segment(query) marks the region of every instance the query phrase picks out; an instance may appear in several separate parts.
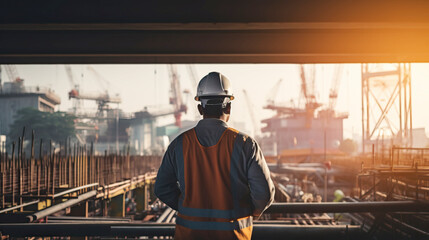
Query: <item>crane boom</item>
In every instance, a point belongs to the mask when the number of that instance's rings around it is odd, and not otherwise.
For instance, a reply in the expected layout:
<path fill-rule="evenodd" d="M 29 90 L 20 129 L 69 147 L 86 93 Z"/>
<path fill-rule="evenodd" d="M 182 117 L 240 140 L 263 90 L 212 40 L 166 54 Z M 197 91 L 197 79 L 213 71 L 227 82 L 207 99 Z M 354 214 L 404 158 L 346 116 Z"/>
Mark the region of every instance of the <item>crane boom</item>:
<path fill-rule="evenodd" d="M 188 65 L 187 66 L 190 77 L 191 83 L 191 89 L 194 89 L 192 90 L 191 91 L 191 92 L 195 91 L 195 90 L 197 87 L 197 76 L 196 71 L 194 65 L 190 65 L 192 64 Z"/>
<path fill-rule="evenodd" d="M 197 73 L 194 65 L 192 64 L 187 65 L 187 67 L 188 72 L 191 86 L 191 88 L 189 92 L 192 100 L 193 100 L 195 95 L 196 95 L 196 92 L 198 81 Z M 198 108 L 193 108 L 194 118 L 196 120 L 200 119 L 200 115 L 197 109 Z"/>
<path fill-rule="evenodd" d="M 69 82 L 71 86 L 69 86 L 73 89 L 76 89 L 77 88 L 77 84 L 75 82 L 72 70 L 70 65 L 64 65 L 67 75 L 67 76 L 69 80 Z"/>
<path fill-rule="evenodd" d="M 70 93 L 69 91 L 69 98 L 79 99 L 88 100 L 93 100 L 108 103 L 121 103 L 121 98 L 119 97 L 112 97 L 107 94 L 93 94 L 83 93 L 71 91 Z"/>
<path fill-rule="evenodd" d="M 171 85 L 170 94 L 171 92 L 170 100 L 170 104 L 172 104 L 174 108 L 175 125 L 179 127 L 181 127 L 181 120 L 182 112 L 187 112 L 187 107 L 183 102 L 181 90 L 180 85 L 179 77 L 177 73 L 177 70 L 175 66 L 176 65 L 171 65 L 168 65 L 168 70 L 170 74 L 170 87 Z"/>
<path fill-rule="evenodd" d="M 109 81 L 108 81 L 96 70 L 91 66 L 87 66 L 87 68 L 95 77 L 99 84 L 99 87 L 100 85 L 107 94 L 110 85 Z"/>
<path fill-rule="evenodd" d="M 332 110 L 335 108 L 338 96 L 338 92 L 340 84 L 341 76 L 343 68 L 343 66 L 339 64 L 337 64 L 335 68 L 333 78 L 329 95 L 329 109 Z"/>
<path fill-rule="evenodd" d="M 271 105 L 274 104 L 276 97 L 280 88 L 281 82 L 282 84 L 283 79 L 279 79 L 276 83 L 271 90 L 269 94 L 270 94 L 267 99 L 267 104 Z"/>
<path fill-rule="evenodd" d="M 19 77 L 19 73 L 15 65 L 4 65 L 6 72 L 10 81 L 15 82 L 15 81 L 18 82 L 23 80 L 23 79 Z"/>
<path fill-rule="evenodd" d="M 260 129 L 256 120 L 251 101 L 248 95 L 246 90 L 244 89 L 242 90 L 245 97 L 249 112 L 253 127 L 253 133 L 255 136 L 259 134 Z"/>

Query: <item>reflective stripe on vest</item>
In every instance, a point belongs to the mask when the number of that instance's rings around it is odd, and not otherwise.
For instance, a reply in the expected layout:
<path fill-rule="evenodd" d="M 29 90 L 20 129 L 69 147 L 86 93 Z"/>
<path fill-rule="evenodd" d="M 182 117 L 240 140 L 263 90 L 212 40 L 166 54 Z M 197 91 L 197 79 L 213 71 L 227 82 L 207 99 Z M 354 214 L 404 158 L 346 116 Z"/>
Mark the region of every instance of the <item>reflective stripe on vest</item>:
<path fill-rule="evenodd" d="M 191 229 L 200 230 L 238 230 L 252 226 L 251 208 L 249 204 L 242 204 L 250 201 L 249 197 L 238 196 L 237 186 L 245 189 L 240 192 L 246 192 L 248 188 L 247 182 L 240 182 L 240 177 L 247 176 L 245 169 L 239 161 L 242 156 L 243 143 L 245 142 L 246 138 L 236 130 L 228 128 L 223 133 L 217 144 L 207 147 L 200 145 L 194 128 L 181 135 L 178 139 L 178 144 L 176 148 L 176 159 L 179 184 L 182 194 L 179 200 L 179 214 L 176 221 L 177 224 Z M 194 217 L 193 220 L 185 216 Z"/>
<path fill-rule="evenodd" d="M 235 230 L 239 230 L 247 227 L 252 226 L 252 218 L 251 216 L 231 222 L 227 222 L 205 221 L 193 221 L 184 219 L 177 215 L 176 219 L 176 223 L 179 225 L 189 228 L 197 230 L 231 230 L 229 231 Z"/>

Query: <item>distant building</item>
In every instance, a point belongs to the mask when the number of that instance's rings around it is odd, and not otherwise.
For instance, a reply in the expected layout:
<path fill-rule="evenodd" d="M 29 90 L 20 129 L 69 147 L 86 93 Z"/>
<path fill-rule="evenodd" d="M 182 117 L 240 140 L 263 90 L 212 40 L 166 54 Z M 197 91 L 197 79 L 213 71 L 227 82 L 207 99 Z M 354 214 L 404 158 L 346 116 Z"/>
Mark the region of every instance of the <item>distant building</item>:
<path fill-rule="evenodd" d="M 412 143 L 412 147 L 417 148 L 424 148 L 428 147 L 428 138 L 426 134 L 425 128 L 416 128 L 412 129 L 412 137 L 413 135 Z"/>
<path fill-rule="evenodd" d="M 0 153 L 4 153 L 6 150 L 6 135 L 0 135 Z"/>
<path fill-rule="evenodd" d="M 343 139 L 343 120 L 347 116 L 336 116 L 329 114 L 324 115 L 321 111 L 319 116 L 315 117 L 306 115 L 278 116 L 261 121 L 267 125 L 262 130 L 263 133 L 268 134 L 268 136 L 262 139 L 261 146 L 265 154 L 275 156 L 284 153 L 285 150 L 296 149 L 308 149 L 319 150 L 325 148 L 325 138 L 326 140 L 326 149 L 338 149 L 339 144 Z"/>
<path fill-rule="evenodd" d="M 153 149 L 156 145 L 156 128 L 155 117 L 147 111 L 143 111 L 139 112 L 136 112 L 134 117 L 130 121 L 130 143 L 132 147 L 133 147 L 137 154 L 141 155 L 150 154 L 152 153 Z"/>
<path fill-rule="evenodd" d="M 7 135 L 10 130 L 10 125 L 14 122 L 16 113 L 21 109 L 26 108 L 33 108 L 45 112 L 55 112 L 55 106 L 61 103 L 60 97 L 53 92 L 49 89 L 37 87 L 32 88 L 28 87 L 24 87 L 23 81 L 17 81 L 15 82 L 5 82 L 2 87 L 2 91 L 0 94 L 0 135 Z"/>

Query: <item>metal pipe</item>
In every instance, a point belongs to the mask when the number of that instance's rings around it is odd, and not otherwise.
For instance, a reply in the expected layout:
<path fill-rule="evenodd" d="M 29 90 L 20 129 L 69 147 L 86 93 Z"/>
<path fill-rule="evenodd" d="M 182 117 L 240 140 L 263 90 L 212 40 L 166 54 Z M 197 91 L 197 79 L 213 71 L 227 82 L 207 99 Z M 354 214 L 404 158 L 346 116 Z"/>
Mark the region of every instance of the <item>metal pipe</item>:
<path fill-rule="evenodd" d="M 162 223 L 164 220 L 173 210 L 172 208 L 168 207 L 157 220 L 156 223 Z"/>
<path fill-rule="evenodd" d="M 71 199 L 61 203 L 55 205 L 38 212 L 36 212 L 26 217 L 28 221 L 28 222 L 32 222 L 36 220 L 50 215 L 68 207 L 70 207 L 76 204 L 95 196 L 97 192 L 98 191 L 94 190 L 81 195 L 76 199 Z"/>
<path fill-rule="evenodd" d="M 175 224 L 95 224 L 88 223 L 80 224 L 61 224 L 57 223 L 53 224 L 34 224 L 0 224 L 0 232 L 4 235 L 11 237 L 44 236 L 44 237 L 53 236 L 68 236 L 72 237 L 95 236 L 125 236 L 129 237 L 146 236 L 152 237 L 155 236 L 174 236 Z M 293 239 L 307 239 L 316 237 L 318 239 L 341 239 L 345 238 L 354 239 L 361 239 L 363 234 L 359 226 L 347 225 L 335 225 L 331 226 L 327 225 L 301 226 L 278 224 L 264 224 L 254 223 L 253 234 L 252 239 L 284 239 L 285 237 Z"/>
<path fill-rule="evenodd" d="M 93 184 L 89 184 L 75 188 L 64 191 L 53 195 L 53 199 L 54 198 L 65 195 L 69 193 L 70 193 L 83 189 L 92 187 L 100 185 L 97 183 L 91 183 Z"/>
<path fill-rule="evenodd" d="M 87 217 L 69 216 L 49 216 L 48 219 L 49 222 L 53 221 L 51 220 L 60 221 L 86 221 L 84 222 L 91 221 L 112 221 L 127 222 L 131 222 L 131 219 L 127 218 L 120 218 L 102 217 Z"/>
<path fill-rule="evenodd" d="M 172 218 L 176 215 L 176 211 L 174 210 L 172 211 L 171 211 L 169 215 L 166 217 L 165 222 L 168 223 L 173 223 L 172 220 Z"/>
<path fill-rule="evenodd" d="M 429 202 L 425 201 L 381 201 L 377 202 L 342 202 L 310 203 L 275 203 L 264 212 L 266 213 L 325 213 L 362 212 L 420 212 L 429 211 Z"/>
<path fill-rule="evenodd" d="M 12 207 L 0 210 L 0 214 L 11 211 L 17 209 L 27 206 L 38 203 L 41 200 L 36 200 L 31 202 L 30 202 L 19 205 Z"/>

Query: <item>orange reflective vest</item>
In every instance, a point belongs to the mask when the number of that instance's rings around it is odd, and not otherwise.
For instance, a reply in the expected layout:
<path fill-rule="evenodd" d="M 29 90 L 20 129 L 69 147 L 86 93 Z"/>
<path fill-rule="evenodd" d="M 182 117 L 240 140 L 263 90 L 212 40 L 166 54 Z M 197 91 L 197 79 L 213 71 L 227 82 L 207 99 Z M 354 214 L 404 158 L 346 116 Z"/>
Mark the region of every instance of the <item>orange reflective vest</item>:
<path fill-rule="evenodd" d="M 184 239 L 238 239 L 243 240 L 251 238 L 252 230 L 252 217 L 251 202 L 245 176 L 241 161 L 242 147 L 246 137 L 231 128 L 227 128 L 222 135 L 217 144 L 207 147 L 200 144 L 194 129 L 189 130 L 179 137 L 175 151 L 179 187 L 181 191 L 178 203 L 178 212 L 176 220 L 176 226 L 175 239 L 179 240 Z"/>

